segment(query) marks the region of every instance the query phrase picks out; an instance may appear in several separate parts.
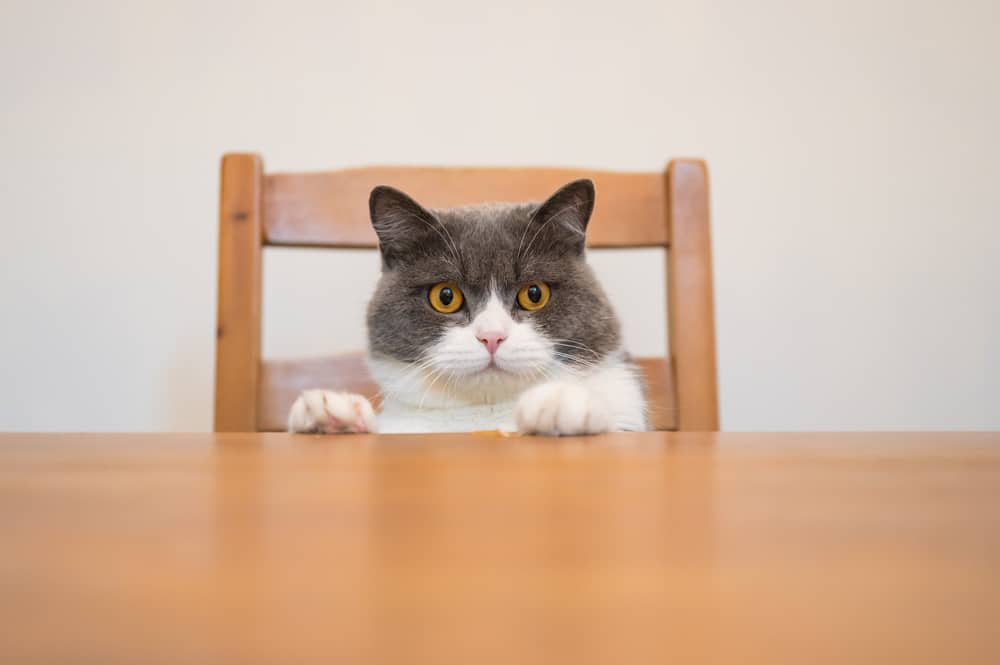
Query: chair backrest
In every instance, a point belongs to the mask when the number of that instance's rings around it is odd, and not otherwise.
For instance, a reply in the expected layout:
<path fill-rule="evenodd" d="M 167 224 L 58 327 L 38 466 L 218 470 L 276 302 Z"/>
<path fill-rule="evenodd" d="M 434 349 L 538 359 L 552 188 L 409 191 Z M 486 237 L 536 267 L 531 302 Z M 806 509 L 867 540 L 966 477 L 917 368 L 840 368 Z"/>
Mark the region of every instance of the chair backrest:
<path fill-rule="evenodd" d="M 386 183 L 403 190 L 428 207 L 438 208 L 478 202 L 542 200 L 570 180 L 588 176 L 594 181 L 598 199 L 588 231 L 588 246 L 600 248 L 662 247 L 667 249 L 667 308 L 670 356 L 666 358 L 639 358 L 648 386 L 653 426 L 661 430 L 718 430 L 718 413 L 713 295 L 710 243 L 707 168 L 701 160 L 671 160 L 665 172 L 627 173 L 575 169 L 503 168 L 374 167 L 317 173 L 264 173 L 260 155 L 228 154 L 222 158 L 218 278 L 218 304 L 214 426 L 216 431 L 270 431 L 283 429 L 287 412 L 298 391 L 315 386 L 351 390 L 375 398 L 377 391 L 366 371 L 362 352 L 311 360 L 265 360 L 261 358 L 261 271 L 264 246 L 348 248 L 377 248 L 377 239 L 369 223 L 368 196 L 374 186 Z"/>

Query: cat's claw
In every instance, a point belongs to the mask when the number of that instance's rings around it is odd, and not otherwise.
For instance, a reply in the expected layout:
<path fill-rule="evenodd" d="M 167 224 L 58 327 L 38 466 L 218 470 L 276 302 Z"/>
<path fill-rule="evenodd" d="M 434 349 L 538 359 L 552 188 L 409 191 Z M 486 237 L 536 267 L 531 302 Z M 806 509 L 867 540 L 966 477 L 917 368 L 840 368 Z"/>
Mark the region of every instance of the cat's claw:
<path fill-rule="evenodd" d="M 377 431 L 377 425 L 375 413 L 369 400 L 358 394 L 315 389 L 303 391 L 295 401 L 289 413 L 288 432 L 329 434 L 344 433 L 368 433 Z"/>
<path fill-rule="evenodd" d="M 534 387 L 523 393 L 519 399 L 515 412 L 515 417 L 518 430 L 524 433 L 555 436 L 594 434 L 609 431 L 610 419 L 606 406 L 598 400 L 584 387 L 571 382 L 549 382 Z"/>

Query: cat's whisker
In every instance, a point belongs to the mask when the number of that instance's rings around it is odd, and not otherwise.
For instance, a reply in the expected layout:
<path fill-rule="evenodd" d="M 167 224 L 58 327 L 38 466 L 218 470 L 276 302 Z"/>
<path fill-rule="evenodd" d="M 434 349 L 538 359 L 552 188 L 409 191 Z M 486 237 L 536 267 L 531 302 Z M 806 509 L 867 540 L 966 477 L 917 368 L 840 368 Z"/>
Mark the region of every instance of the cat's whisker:
<path fill-rule="evenodd" d="M 551 370 L 545 367 L 540 367 L 539 371 L 541 378 L 546 379 L 544 380 L 550 381 L 554 380 L 554 375 Z"/>
<path fill-rule="evenodd" d="M 591 354 L 596 358 L 600 358 L 602 355 L 587 345 L 577 340 L 565 338 L 556 338 L 551 340 L 557 347 L 562 345 L 574 347 L 578 349 L 586 351 Z"/>
<path fill-rule="evenodd" d="M 563 351 L 554 348 L 551 353 L 555 356 L 562 356 L 568 358 L 574 358 L 578 360 L 582 363 L 595 366 L 601 364 L 595 360 L 581 356 L 579 352 L 583 349 L 575 349 L 572 347 L 567 347 L 567 350 Z"/>
<path fill-rule="evenodd" d="M 423 408 L 424 401 L 432 389 L 435 384 L 442 375 L 441 371 L 435 370 L 433 372 L 433 377 L 430 383 L 426 387 L 423 393 L 419 404 L 419 408 Z"/>
<path fill-rule="evenodd" d="M 585 351 L 599 357 L 600 354 L 585 344 L 568 339 L 566 340 L 552 340 L 556 346 L 564 346 Z"/>
<path fill-rule="evenodd" d="M 454 369 L 450 370 L 447 376 L 444 389 L 446 393 L 450 394 L 451 386 L 452 381 L 457 378 L 457 374 Z"/>
<path fill-rule="evenodd" d="M 405 383 L 417 379 L 418 375 L 425 374 L 427 370 L 432 369 L 433 362 L 427 362 L 411 368 L 398 378 L 399 383 Z"/>
<path fill-rule="evenodd" d="M 587 369 L 593 369 L 599 367 L 598 363 L 582 358 L 578 355 L 566 353 L 558 351 L 553 351 L 552 355 L 558 358 L 563 358 L 568 361 Z M 579 369 L 577 368 L 571 367 L 568 369 Z"/>
<path fill-rule="evenodd" d="M 408 369 L 400 376 L 393 379 L 393 388 L 388 390 L 384 389 L 375 395 L 381 398 L 384 402 L 386 398 L 395 396 L 408 388 L 407 384 L 417 378 L 417 375 L 423 373 L 437 361 L 432 357 L 429 356 L 424 358 Z"/>

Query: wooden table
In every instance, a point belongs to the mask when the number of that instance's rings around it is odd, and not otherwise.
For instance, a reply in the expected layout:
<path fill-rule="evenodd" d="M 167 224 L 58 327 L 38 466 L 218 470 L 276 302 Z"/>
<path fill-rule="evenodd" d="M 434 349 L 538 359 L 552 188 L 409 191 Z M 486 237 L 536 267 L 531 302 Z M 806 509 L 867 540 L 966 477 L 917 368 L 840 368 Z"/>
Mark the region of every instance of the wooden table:
<path fill-rule="evenodd" d="M 556 440 L 465 435 L 316 437 L 283 435 L 125 434 L 0 435 L 0 663 L 724 663 L 999 663 L 1000 651 L 1000 434 L 675 434 L 657 433 Z"/>

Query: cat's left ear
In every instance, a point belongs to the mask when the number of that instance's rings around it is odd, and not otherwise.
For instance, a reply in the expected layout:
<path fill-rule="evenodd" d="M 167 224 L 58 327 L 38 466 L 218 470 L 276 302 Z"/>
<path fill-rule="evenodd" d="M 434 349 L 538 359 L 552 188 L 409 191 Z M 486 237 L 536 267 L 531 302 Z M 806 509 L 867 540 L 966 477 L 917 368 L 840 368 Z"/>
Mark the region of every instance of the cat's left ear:
<path fill-rule="evenodd" d="M 547 241 L 544 246 L 565 248 L 577 253 L 582 253 L 584 249 L 586 229 L 593 211 L 595 200 L 595 189 L 592 181 L 588 179 L 580 179 L 566 184 L 541 204 L 532 217 L 531 224 L 538 229 L 537 233 L 543 234 Z"/>

